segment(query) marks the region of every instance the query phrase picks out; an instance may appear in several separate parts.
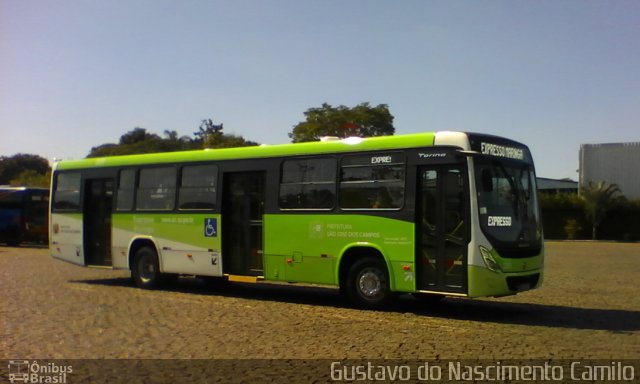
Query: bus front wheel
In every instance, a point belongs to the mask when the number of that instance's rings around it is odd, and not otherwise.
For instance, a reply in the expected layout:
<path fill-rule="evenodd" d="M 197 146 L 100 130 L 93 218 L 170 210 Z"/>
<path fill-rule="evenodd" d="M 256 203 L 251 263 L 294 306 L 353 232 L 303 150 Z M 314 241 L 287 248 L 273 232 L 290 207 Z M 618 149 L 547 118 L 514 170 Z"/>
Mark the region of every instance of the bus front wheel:
<path fill-rule="evenodd" d="M 132 267 L 132 279 L 137 287 L 149 289 L 157 288 L 160 284 L 161 280 L 161 276 L 157 254 L 151 247 L 145 246 L 136 251 Z"/>
<path fill-rule="evenodd" d="M 388 274 L 386 264 L 382 260 L 372 257 L 366 257 L 354 263 L 349 271 L 346 282 L 346 292 L 349 298 L 356 306 L 368 309 L 379 308 L 387 304 L 391 298 L 392 294 L 390 290 Z"/>

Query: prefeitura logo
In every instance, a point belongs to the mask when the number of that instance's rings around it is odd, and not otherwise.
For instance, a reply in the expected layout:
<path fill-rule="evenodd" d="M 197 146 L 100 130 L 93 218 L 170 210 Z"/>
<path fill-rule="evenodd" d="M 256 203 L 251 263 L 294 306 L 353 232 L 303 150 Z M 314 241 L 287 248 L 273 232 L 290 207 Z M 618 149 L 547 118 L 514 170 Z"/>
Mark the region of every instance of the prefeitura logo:
<path fill-rule="evenodd" d="M 61 365 L 53 362 L 43 363 L 37 361 L 21 360 L 10 360 L 8 365 L 9 373 L 9 379 L 11 383 L 67 383 L 68 374 L 71 374 L 73 370 L 72 366 L 68 365 Z"/>

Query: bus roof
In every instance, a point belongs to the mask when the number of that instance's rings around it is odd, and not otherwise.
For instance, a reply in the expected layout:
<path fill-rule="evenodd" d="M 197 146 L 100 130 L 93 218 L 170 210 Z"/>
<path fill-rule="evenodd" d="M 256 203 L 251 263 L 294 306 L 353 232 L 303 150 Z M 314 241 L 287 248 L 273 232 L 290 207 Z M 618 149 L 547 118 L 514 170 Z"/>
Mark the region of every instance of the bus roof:
<path fill-rule="evenodd" d="M 119 166 L 187 162 L 193 162 L 219 160 L 264 158 L 299 155 L 312 155 L 351 152 L 424 147 L 433 146 L 436 135 L 435 131 L 422 133 L 365 138 L 353 137 L 337 140 L 288 144 L 267 145 L 218 149 L 209 149 L 175 152 L 169 152 L 146 154 L 83 159 L 62 161 L 56 164 L 56 170 L 63 170 Z"/>

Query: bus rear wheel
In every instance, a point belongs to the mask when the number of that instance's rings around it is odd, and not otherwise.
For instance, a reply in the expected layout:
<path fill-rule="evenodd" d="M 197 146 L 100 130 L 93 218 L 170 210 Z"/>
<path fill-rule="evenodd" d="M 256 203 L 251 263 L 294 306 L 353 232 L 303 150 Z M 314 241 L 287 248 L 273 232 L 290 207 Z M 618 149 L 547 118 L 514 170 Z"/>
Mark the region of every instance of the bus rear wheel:
<path fill-rule="evenodd" d="M 346 281 L 346 293 L 350 299 L 356 306 L 367 309 L 379 308 L 388 304 L 392 296 L 390 289 L 387 269 L 384 261 L 373 257 L 366 257 L 354 263 L 350 269 Z"/>
<path fill-rule="evenodd" d="M 136 286 L 141 288 L 150 289 L 156 288 L 160 285 L 162 276 L 160 272 L 158 258 L 155 250 L 150 247 L 146 246 L 137 250 L 135 254 L 132 266 L 132 278 Z"/>

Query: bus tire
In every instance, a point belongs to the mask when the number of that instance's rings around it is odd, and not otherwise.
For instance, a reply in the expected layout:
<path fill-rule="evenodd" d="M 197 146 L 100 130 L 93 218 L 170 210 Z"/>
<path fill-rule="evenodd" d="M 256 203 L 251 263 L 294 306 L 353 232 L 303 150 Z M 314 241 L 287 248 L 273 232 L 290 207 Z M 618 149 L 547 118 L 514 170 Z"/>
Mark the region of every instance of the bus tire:
<path fill-rule="evenodd" d="M 345 290 L 347 295 L 354 305 L 361 308 L 368 309 L 379 308 L 388 304 L 392 296 L 389 283 L 389 278 L 386 265 L 383 260 L 373 257 L 366 257 L 355 262 L 350 269 L 347 276 Z"/>
<path fill-rule="evenodd" d="M 138 249 L 135 253 L 131 271 L 133 280 L 135 285 L 140 288 L 151 289 L 157 288 L 162 283 L 162 276 L 160 272 L 158 258 L 155 250 L 147 245 Z"/>

